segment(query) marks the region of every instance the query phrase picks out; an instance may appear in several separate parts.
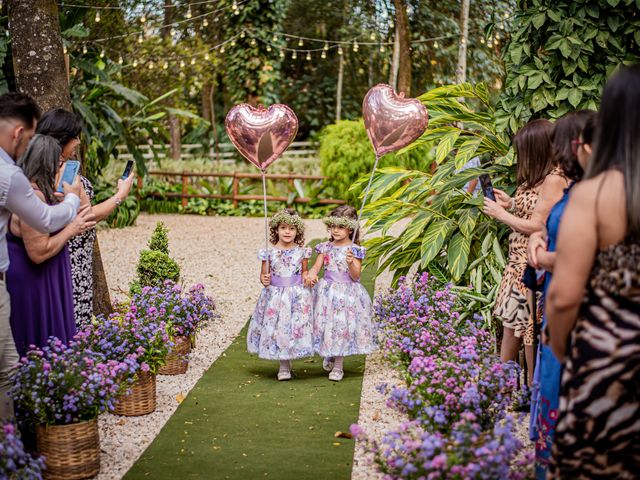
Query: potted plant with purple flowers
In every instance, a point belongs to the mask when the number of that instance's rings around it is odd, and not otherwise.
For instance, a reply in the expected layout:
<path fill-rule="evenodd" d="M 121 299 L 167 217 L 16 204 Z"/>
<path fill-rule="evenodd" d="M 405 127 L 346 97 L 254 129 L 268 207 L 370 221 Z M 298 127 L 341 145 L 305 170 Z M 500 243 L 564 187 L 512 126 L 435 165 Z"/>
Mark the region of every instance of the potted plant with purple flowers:
<path fill-rule="evenodd" d="M 167 323 L 161 319 L 148 317 L 139 318 L 131 306 L 131 310 L 123 314 L 113 314 L 107 318 L 98 317 L 84 327 L 75 337 L 88 349 L 98 352 L 110 359 L 121 362 L 130 361 L 132 367 L 120 376 L 121 388 L 113 409 L 114 414 L 130 416 L 144 415 L 153 412 L 156 406 L 156 375 L 160 367 L 164 364 L 167 353 L 172 345 L 169 334 Z"/>
<path fill-rule="evenodd" d="M 168 353 L 165 364 L 159 370 L 158 374 L 171 375 L 182 374 L 188 369 L 188 356 L 191 350 L 191 340 L 204 325 L 215 316 L 213 300 L 205 294 L 203 285 L 199 284 L 192 287 L 185 293 L 182 286 L 171 281 L 165 281 L 162 286 L 150 287 L 144 287 L 141 292 L 133 297 L 131 303 L 131 308 L 138 317 L 163 321 L 167 323 L 173 345 Z"/>
<path fill-rule="evenodd" d="M 41 478 L 45 466 L 43 457 L 35 457 L 25 452 L 24 446 L 19 436 L 15 424 L 8 422 L 0 422 L 0 478 L 11 480 L 25 480 L 37 478 Z"/>
<path fill-rule="evenodd" d="M 119 380 L 123 374 L 131 369 L 131 363 L 107 359 L 103 354 L 91 350 L 76 342 L 66 345 L 53 336 L 46 347 L 32 349 L 21 360 L 14 379 L 14 385 L 10 393 L 18 410 L 22 412 L 22 418 L 35 426 L 38 452 L 45 457 L 46 466 L 45 477 L 75 479 L 88 478 L 96 475 L 99 471 L 100 449 L 97 419 L 98 415 L 113 408 L 116 395 L 119 390 Z"/>

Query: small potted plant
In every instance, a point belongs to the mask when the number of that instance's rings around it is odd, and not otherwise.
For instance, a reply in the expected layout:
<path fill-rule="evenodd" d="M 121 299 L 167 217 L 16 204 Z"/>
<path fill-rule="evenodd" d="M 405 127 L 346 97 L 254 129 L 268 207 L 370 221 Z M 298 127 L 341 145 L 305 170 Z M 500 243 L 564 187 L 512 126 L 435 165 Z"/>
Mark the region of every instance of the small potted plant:
<path fill-rule="evenodd" d="M 0 421 L 0 478 L 12 480 L 24 479 L 41 478 L 45 466 L 43 457 L 35 457 L 25 452 L 24 446 L 17 432 L 16 426 L 13 423 Z"/>
<path fill-rule="evenodd" d="M 99 353 L 110 359 L 130 364 L 131 368 L 120 377 L 121 388 L 112 412 L 119 415 L 132 416 L 144 415 L 154 411 L 156 407 L 156 375 L 160 367 L 164 362 L 168 351 L 172 344 L 169 336 L 167 323 L 158 318 L 145 317 L 140 319 L 133 308 L 124 314 L 114 314 L 107 318 L 97 317 L 77 334 L 78 341 L 82 342 L 86 348 Z"/>
<path fill-rule="evenodd" d="M 154 287 L 144 287 L 141 292 L 133 297 L 131 307 L 139 317 L 157 321 L 166 321 L 173 344 L 167 356 L 165 364 L 159 369 L 159 374 L 172 375 L 185 373 L 188 367 L 188 354 L 190 353 L 192 340 L 205 323 L 214 317 L 214 304 L 212 299 L 205 294 L 203 285 L 199 284 L 192 287 L 185 293 L 180 285 L 167 280 L 162 286 Z"/>
<path fill-rule="evenodd" d="M 128 363 L 105 359 L 103 355 L 86 349 L 75 341 L 66 346 L 59 339 L 51 337 L 47 346 L 41 349 L 33 348 L 22 358 L 14 378 L 14 385 L 10 393 L 24 420 L 35 425 L 38 452 L 45 457 L 46 468 L 45 477 L 52 478 L 81 479 L 95 476 L 99 472 L 100 448 L 97 418 L 99 414 L 112 408 L 119 388 L 119 379 L 130 367 Z"/>

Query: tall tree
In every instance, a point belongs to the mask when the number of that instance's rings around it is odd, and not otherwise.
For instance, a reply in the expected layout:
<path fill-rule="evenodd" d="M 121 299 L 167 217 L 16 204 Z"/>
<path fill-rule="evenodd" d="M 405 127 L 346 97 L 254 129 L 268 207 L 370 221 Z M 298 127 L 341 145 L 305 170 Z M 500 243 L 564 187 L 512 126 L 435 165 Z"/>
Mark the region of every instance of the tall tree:
<path fill-rule="evenodd" d="M 412 68 L 410 34 L 407 13 L 407 5 L 406 0 L 394 0 L 394 4 L 396 17 L 396 32 L 399 51 L 399 65 L 397 81 L 397 92 L 404 92 L 407 96 L 410 94 L 411 86 Z"/>
<path fill-rule="evenodd" d="M 55 0 L 8 0 L 9 29 L 12 40 L 13 65 L 18 90 L 33 96 L 44 111 L 58 107 L 71 109 L 71 101 L 67 73 L 64 58 L 62 40 L 58 18 L 58 8 Z"/>
<path fill-rule="evenodd" d="M 54 108 L 64 108 L 71 111 L 71 100 L 60 29 L 57 4 L 55 0 L 35 0 L 28 2 L 21 0 L 9 0 L 8 7 L 15 77 L 18 89 L 33 96 L 44 111 Z M 108 287 L 100 253 L 97 237 L 94 244 L 93 265 L 94 312 L 108 314 L 112 310 Z"/>
<path fill-rule="evenodd" d="M 458 62 L 456 70 L 456 83 L 464 83 L 466 80 L 467 52 L 469 14 L 470 0 L 462 0 L 462 3 L 460 19 L 460 25 L 461 35 L 458 56 Z"/>

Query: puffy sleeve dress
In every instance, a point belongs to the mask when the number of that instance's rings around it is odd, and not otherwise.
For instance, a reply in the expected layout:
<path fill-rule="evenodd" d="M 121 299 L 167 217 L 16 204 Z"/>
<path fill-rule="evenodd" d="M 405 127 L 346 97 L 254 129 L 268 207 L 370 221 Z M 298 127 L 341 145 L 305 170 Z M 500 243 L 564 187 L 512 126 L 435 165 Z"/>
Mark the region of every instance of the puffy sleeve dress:
<path fill-rule="evenodd" d="M 262 261 L 269 260 L 272 285 L 262 290 L 250 322 L 247 337 L 247 348 L 250 353 L 257 354 L 261 359 L 286 360 L 311 356 L 313 352 L 312 332 L 313 316 L 312 294 L 311 290 L 303 286 L 301 278 L 303 260 L 311 257 L 312 252 L 310 248 L 295 247 L 291 249 L 279 249 L 261 250 L 258 257 Z"/>
<path fill-rule="evenodd" d="M 372 301 L 367 291 L 359 281 L 355 282 L 349 276 L 346 256 L 348 249 L 352 248 L 355 258 L 363 259 L 367 249 L 356 245 L 336 246 L 329 241 L 316 245 L 316 252 L 323 255 L 324 276 L 314 288 L 314 349 L 320 356 L 329 357 L 368 354 L 376 350 L 377 346 L 375 325 L 373 320 Z"/>

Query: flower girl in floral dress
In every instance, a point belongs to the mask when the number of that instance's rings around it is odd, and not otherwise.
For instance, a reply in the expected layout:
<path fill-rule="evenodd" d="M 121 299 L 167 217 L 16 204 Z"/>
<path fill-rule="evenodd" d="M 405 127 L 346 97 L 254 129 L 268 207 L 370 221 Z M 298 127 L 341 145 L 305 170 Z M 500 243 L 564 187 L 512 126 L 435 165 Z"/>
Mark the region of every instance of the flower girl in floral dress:
<path fill-rule="evenodd" d="M 314 265 L 309 271 L 307 284 L 313 285 L 317 282 L 314 294 L 314 348 L 317 353 L 324 357 L 323 366 L 332 381 L 340 381 L 343 377 L 343 360 L 346 355 L 368 354 L 376 349 L 376 333 L 372 317 L 372 304 L 370 296 L 360 282 L 361 264 L 366 252 L 365 248 L 358 245 L 358 238 L 351 239 L 357 224 L 357 216 L 355 208 L 348 206 L 340 206 L 332 211 L 329 216 L 322 221 L 327 225 L 330 235 L 330 241 L 316 245 L 316 251 L 319 255 Z M 324 265 L 324 277 L 318 281 L 317 275 Z"/>
<path fill-rule="evenodd" d="M 312 253 L 310 248 L 304 248 L 304 224 L 294 209 L 284 209 L 273 216 L 270 222 L 270 241 L 276 248 L 259 251 L 259 258 L 262 262 L 260 281 L 264 286 L 251 319 L 247 336 L 247 347 L 249 352 L 257 354 L 260 358 L 281 361 L 277 377 L 281 381 L 291 379 L 291 359 L 313 356 L 312 328 L 313 324 L 312 305 L 312 292 L 302 284 L 307 276 L 307 263 Z"/>

